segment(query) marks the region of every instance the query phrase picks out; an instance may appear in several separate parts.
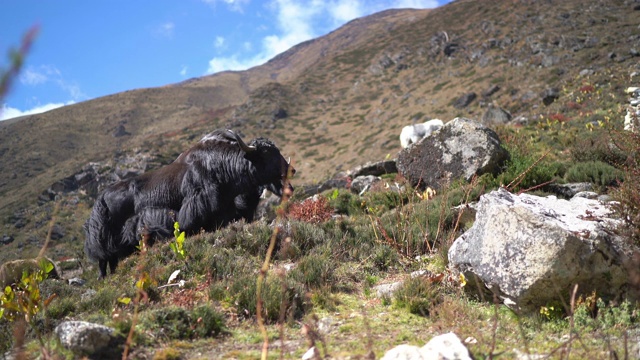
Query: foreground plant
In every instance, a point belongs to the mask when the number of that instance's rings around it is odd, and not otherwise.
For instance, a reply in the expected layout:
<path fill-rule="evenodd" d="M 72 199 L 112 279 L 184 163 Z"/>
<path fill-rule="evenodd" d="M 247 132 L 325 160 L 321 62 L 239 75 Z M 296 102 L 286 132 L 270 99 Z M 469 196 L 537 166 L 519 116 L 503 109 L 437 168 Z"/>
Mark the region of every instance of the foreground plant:
<path fill-rule="evenodd" d="M 40 290 L 40 286 L 54 268 L 54 265 L 47 259 L 41 258 L 39 264 L 39 268 L 34 271 L 25 270 L 22 275 L 21 280 L 13 286 L 6 286 L 0 297 L 0 319 L 5 319 L 12 322 L 25 320 L 24 321 L 35 334 L 40 346 L 41 351 L 44 358 L 48 358 L 49 354 L 43 337 L 38 327 L 38 319 L 44 316 L 46 309 L 52 301 L 57 297 L 55 293 L 46 298 L 43 298 Z M 16 329 L 21 329 L 22 331 L 17 337 L 24 340 L 26 329 L 17 325 Z"/>

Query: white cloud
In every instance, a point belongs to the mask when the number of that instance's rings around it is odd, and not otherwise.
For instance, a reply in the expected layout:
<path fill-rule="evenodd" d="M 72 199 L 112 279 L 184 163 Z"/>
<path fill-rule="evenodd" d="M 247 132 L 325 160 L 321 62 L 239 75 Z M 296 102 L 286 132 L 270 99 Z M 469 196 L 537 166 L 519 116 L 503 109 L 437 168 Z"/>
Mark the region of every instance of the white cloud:
<path fill-rule="evenodd" d="M 64 78 L 61 71 L 56 67 L 52 65 L 40 65 L 35 67 L 31 65 L 22 71 L 19 77 L 21 83 L 30 86 L 40 86 L 45 85 L 48 83 L 54 83 L 69 95 L 73 101 L 78 101 L 87 99 L 88 97 L 80 88 L 78 84 L 74 82 L 70 82 Z"/>
<path fill-rule="evenodd" d="M 207 74 L 211 74 L 223 71 L 230 70 L 244 70 L 264 62 L 261 58 L 257 57 L 251 58 L 249 59 L 239 60 L 236 55 L 228 57 L 220 57 L 214 58 L 209 61 L 208 67 Z"/>
<path fill-rule="evenodd" d="M 247 41 L 243 43 L 243 47 L 245 51 L 251 51 L 253 48 L 253 46 L 251 42 Z"/>
<path fill-rule="evenodd" d="M 172 22 L 166 22 L 156 27 L 154 31 L 156 35 L 169 39 L 172 39 L 174 35 L 175 29 L 175 24 Z"/>
<path fill-rule="evenodd" d="M 360 0 L 272 0 L 267 7 L 275 13 L 277 33 L 265 36 L 262 40 L 260 49 L 256 55 L 247 58 L 236 54 L 224 57 L 216 57 L 211 59 L 206 73 L 209 74 L 225 70 L 245 70 L 253 66 L 262 64 L 277 55 L 300 43 L 316 37 L 354 19 L 386 9 L 395 8 L 432 8 L 438 6 L 438 2 L 434 0 L 393 0 L 382 3 Z M 244 3 L 248 0 L 221 0 L 228 4 Z M 209 3 L 215 3 L 216 0 L 202 0 Z"/>
<path fill-rule="evenodd" d="M 70 105 L 75 103 L 75 101 L 70 101 L 66 103 L 53 103 L 42 105 L 37 106 L 31 109 L 23 111 L 19 110 L 20 109 L 10 107 L 5 104 L 3 104 L 0 110 L 0 121 L 6 120 L 17 117 L 22 116 L 37 114 L 52 110 L 66 105 Z"/>
<path fill-rule="evenodd" d="M 434 8 L 439 6 L 438 1 L 434 0 L 398 0 L 394 2 L 394 8 L 414 8 L 418 9 L 429 8 Z"/>
<path fill-rule="evenodd" d="M 181 68 L 180 75 L 182 76 L 186 76 L 188 72 L 188 66 L 184 66 Z"/>
<path fill-rule="evenodd" d="M 217 49 L 220 49 L 224 47 L 225 45 L 225 38 L 222 36 L 216 36 L 214 43 L 214 47 Z"/>
<path fill-rule="evenodd" d="M 228 7 L 229 9 L 233 11 L 242 13 L 244 11 L 244 7 L 251 1 L 249 0 L 202 0 L 202 2 L 215 8 L 216 4 L 220 1 L 224 2 Z"/>
<path fill-rule="evenodd" d="M 341 0 L 339 1 L 335 1 L 328 9 L 332 19 L 335 24 L 342 24 L 362 16 L 364 12 L 363 6 L 361 1 L 351 0 Z"/>
<path fill-rule="evenodd" d="M 46 74 L 37 71 L 30 66 L 21 73 L 19 78 L 21 83 L 28 85 L 36 85 L 44 83 L 49 79 Z"/>

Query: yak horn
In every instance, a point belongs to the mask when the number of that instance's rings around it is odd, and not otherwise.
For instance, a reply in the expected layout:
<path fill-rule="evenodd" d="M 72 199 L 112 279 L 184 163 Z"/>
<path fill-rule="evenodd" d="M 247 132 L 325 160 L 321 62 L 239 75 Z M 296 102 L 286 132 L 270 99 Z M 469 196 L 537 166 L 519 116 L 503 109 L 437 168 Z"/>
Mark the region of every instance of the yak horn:
<path fill-rule="evenodd" d="M 248 153 L 252 152 L 256 150 L 256 147 L 247 145 L 240 137 L 238 134 L 230 130 L 229 130 L 234 136 L 241 148 L 244 152 Z"/>

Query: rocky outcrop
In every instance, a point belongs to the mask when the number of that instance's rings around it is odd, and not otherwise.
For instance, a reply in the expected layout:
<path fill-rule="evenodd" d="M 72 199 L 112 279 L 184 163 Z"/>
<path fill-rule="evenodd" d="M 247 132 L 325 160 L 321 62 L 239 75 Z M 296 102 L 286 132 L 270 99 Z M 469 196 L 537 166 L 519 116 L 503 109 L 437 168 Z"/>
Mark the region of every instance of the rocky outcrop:
<path fill-rule="evenodd" d="M 399 153 L 397 163 L 398 172 L 408 180 L 412 185 L 423 189 L 427 187 L 438 189 L 456 179 L 463 178 L 469 181 L 476 175 L 487 173 L 497 174 L 509 156 L 507 151 L 501 147 L 499 137 L 494 131 L 475 121 L 464 118 L 456 118 L 446 124 L 437 132 Z"/>
<path fill-rule="evenodd" d="M 594 291 L 603 298 L 618 298 L 625 295 L 629 284 L 629 272 L 625 265 L 625 259 L 634 251 L 607 227 L 617 221 L 610 218 L 610 210 L 598 201 L 576 196 L 570 201 L 551 196 L 546 198 L 525 194 L 515 195 L 502 188 L 482 196 L 477 206 L 476 219 L 471 229 L 455 240 L 448 253 L 449 262 L 453 270 L 462 272 L 471 283 L 477 280 L 502 299 L 506 304 L 525 311 L 534 311 L 547 304 L 562 301 L 569 304 L 569 294 L 577 283 L 581 294 Z M 473 291 L 483 287 L 467 284 L 468 289 Z"/>
<path fill-rule="evenodd" d="M 370 162 L 347 171 L 337 174 L 331 179 L 319 184 L 300 187 L 296 189 L 296 194 L 302 193 L 306 197 L 321 193 L 329 189 L 350 188 L 353 180 L 359 177 L 364 177 L 371 176 L 378 177 L 382 175 L 395 173 L 398 171 L 396 165 L 396 159 L 374 162 Z"/>
<path fill-rule="evenodd" d="M 365 176 L 369 175 L 378 176 L 397 172 L 396 162 L 395 158 L 391 160 L 387 160 L 376 162 L 369 162 L 363 165 L 357 167 L 351 170 L 347 171 L 345 175 L 354 178 L 360 176 Z"/>
<path fill-rule="evenodd" d="M 92 162 L 87 164 L 79 171 L 74 174 L 55 182 L 39 196 L 39 201 L 42 203 L 54 200 L 57 195 L 71 193 L 77 191 L 82 191 L 90 196 L 95 197 L 103 188 L 109 184 L 117 181 L 135 177 L 156 166 L 151 164 L 152 157 L 148 154 L 144 153 L 140 153 L 133 155 L 129 155 L 118 158 L 113 162 L 104 162 L 106 163 Z"/>

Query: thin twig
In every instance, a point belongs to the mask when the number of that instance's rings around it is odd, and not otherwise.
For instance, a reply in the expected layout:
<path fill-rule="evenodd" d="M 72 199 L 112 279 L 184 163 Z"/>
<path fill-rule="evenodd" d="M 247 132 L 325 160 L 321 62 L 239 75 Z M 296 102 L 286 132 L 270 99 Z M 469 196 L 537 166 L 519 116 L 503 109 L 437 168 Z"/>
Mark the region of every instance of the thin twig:
<path fill-rule="evenodd" d="M 514 187 L 518 186 L 524 179 L 525 175 L 530 171 L 541 161 L 549 154 L 551 150 L 548 150 L 524 171 L 521 173 L 515 178 L 505 187 L 508 191 L 512 191 Z"/>
<path fill-rule="evenodd" d="M 262 294 L 262 286 L 265 280 L 270 264 L 271 256 L 275 247 L 277 236 L 280 228 L 276 225 L 272 233 L 268 249 L 262 266 L 259 272 L 256 290 L 256 312 L 257 320 L 263 339 L 263 343 L 261 355 L 261 360 L 267 360 L 268 352 L 269 339 L 268 334 L 262 314 L 263 303 Z M 290 166 L 288 175 L 283 180 L 284 189 L 282 198 L 280 202 L 281 206 L 286 203 L 291 195 L 288 187 L 289 183 L 289 178 L 293 175 L 290 174 L 292 166 Z M 278 219 L 283 219 L 282 213 L 278 212 Z"/>

